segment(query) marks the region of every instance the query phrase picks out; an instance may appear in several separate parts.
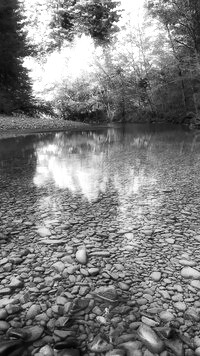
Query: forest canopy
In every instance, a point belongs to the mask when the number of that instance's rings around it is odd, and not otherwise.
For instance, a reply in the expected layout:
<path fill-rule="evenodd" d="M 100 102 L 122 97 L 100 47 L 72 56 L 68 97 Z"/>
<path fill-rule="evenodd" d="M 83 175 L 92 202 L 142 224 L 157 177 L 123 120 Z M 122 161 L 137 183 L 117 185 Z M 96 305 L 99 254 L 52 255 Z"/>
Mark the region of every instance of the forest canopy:
<path fill-rule="evenodd" d="M 200 52 L 200 4 L 198 0 L 147 0 L 138 8 L 135 1 L 129 2 L 129 8 L 123 5 L 128 1 L 88 0 L 2 0 L 0 6 L 0 112 L 10 114 L 22 111 L 34 115 L 48 114 L 74 120 L 89 121 L 157 121 L 190 122 L 198 120 L 200 103 L 199 60 Z"/>

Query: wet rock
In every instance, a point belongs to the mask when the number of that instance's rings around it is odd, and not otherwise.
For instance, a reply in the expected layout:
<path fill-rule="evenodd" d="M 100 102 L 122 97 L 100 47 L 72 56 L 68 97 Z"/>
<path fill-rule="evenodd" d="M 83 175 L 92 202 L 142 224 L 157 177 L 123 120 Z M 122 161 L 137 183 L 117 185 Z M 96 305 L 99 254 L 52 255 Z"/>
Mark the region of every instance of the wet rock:
<path fill-rule="evenodd" d="M 136 352 L 139 351 L 141 351 L 142 345 L 140 342 L 136 341 L 131 341 L 124 343 L 119 346 L 126 350 L 126 356 L 132 356 L 136 355 L 138 356 L 141 354 Z M 142 356 L 142 352 L 141 355 Z"/>
<path fill-rule="evenodd" d="M 185 303 L 183 302 L 176 302 L 178 303 L 174 303 L 174 307 L 179 311 L 185 311 L 187 307 Z"/>
<path fill-rule="evenodd" d="M 161 353 L 165 348 L 165 346 L 163 342 L 152 329 L 148 326 L 142 323 L 138 330 L 138 336 L 139 338 L 152 353 Z"/>
<path fill-rule="evenodd" d="M 159 316 L 161 320 L 163 320 L 165 322 L 169 322 L 173 320 L 174 320 L 175 317 L 174 316 L 171 312 L 166 310 L 167 311 L 164 311 L 160 312 Z"/>
<path fill-rule="evenodd" d="M 0 266 L 4 266 L 3 265 L 8 263 L 9 262 L 8 258 L 2 258 L 0 261 Z"/>
<path fill-rule="evenodd" d="M 5 320 L 7 317 L 8 313 L 7 313 L 6 309 L 0 309 L 0 320 Z"/>
<path fill-rule="evenodd" d="M 88 271 L 89 275 L 94 276 L 98 275 L 99 273 L 99 268 L 92 267 L 94 268 L 88 268 Z"/>
<path fill-rule="evenodd" d="M 161 279 L 161 273 L 158 271 L 154 271 L 156 272 L 152 272 L 150 276 L 150 278 L 157 282 Z"/>
<path fill-rule="evenodd" d="M 43 346 L 39 351 L 39 354 L 42 356 L 54 356 L 54 350 L 50 347 L 52 346 L 47 345 Z"/>
<path fill-rule="evenodd" d="M 62 273 L 65 268 L 65 266 L 63 262 L 59 261 L 57 262 L 55 262 L 52 266 L 56 271 Z"/>
<path fill-rule="evenodd" d="M 191 282 L 191 286 L 195 288 L 200 289 L 200 280 L 192 280 Z"/>
<path fill-rule="evenodd" d="M 10 328 L 10 324 L 7 322 L 3 320 L 0 320 L 0 331 L 6 331 Z"/>
<path fill-rule="evenodd" d="M 199 310 L 195 309 L 197 308 L 192 307 L 190 308 L 188 308 L 185 313 L 185 318 L 186 318 L 193 321 L 198 321 L 196 322 L 200 321 L 200 314 Z"/>
<path fill-rule="evenodd" d="M 172 339 L 166 340 L 164 341 L 165 345 L 166 346 L 177 356 L 184 356 L 184 350 L 182 341 L 178 338 L 176 339 L 174 339 L 170 340 Z"/>
<path fill-rule="evenodd" d="M 18 278 L 14 277 L 13 278 L 12 276 L 11 281 L 9 285 L 9 287 L 13 289 L 18 288 L 22 288 L 24 284 L 23 281 Z"/>
<path fill-rule="evenodd" d="M 33 304 L 29 309 L 26 314 L 26 319 L 34 319 L 36 315 L 40 313 L 41 311 L 41 309 L 39 305 L 37 304 Z"/>
<path fill-rule="evenodd" d="M 11 289 L 9 288 L 4 288 L 0 289 L 0 297 L 2 295 L 6 295 L 11 294 Z"/>
<path fill-rule="evenodd" d="M 191 267 L 196 265 L 196 262 L 191 260 L 181 259 L 179 262 L 180 264 L 186 266 L 190 266 Z"/>
<path fill-rule="evenodd" d="M 199 280 L 200 278 L 200 272 L 197 270 L 191 267 L 184 267 L 181 271 L 181 276 L 184 278 L 188 279 L 192 279 Z"/>
<path fill-rule="evenodd" d="M 119 282 L 118 284 L 119 288 L 125 291 L 128 291 L 130 288 L 131 287 L 127 284 L 123 282 Z"/>
<path fill-rule="evenodd" d="M 31 342 L 34 341 L 38 340 L 42 335 L 44 331 L 44 328 L 37 325 L 34 326 L 27 327 L 26 326 L 23 330 L 28 333 L 26 334 L 28 335 L 27 340 Z"/>
<path fill-rule="evenodd" d="M 195 354 L 196 356 L 200 356 L 200 347 L 199 347 L 195 349 Z"/>
<path fill-rule="evenodd" d="M 159 323 L 154 320 L 149 318 L 148 318 L 144 316 L 143 315 L 141 319 L 142 323 L 143 323 L 151 327 L 157 326 L 158 324 Z"/>
<path fill-rule="evenodd" d="M 91 256 L 108 257 L 110 257 L 110 252 L 108 251 L 94 251 L 96 252 L 91 252 L 90 255 Z"/>
<path fill-rule="evenodd" d="M 84 265 L 87 264 L 87 254 L 86 249 L 85 247 L 81 247 L 81 249 L 80 247 L 76 253 L 76 259 L 79 263 Z"/>
<path fill-rule="evenodd" d="M 95 291 L 93 293 L 94 297 L 98 299 L 107 301 L 113 303 L 114 303 L 118 300 L 118 296 L 115 287 L 111 286 L 106 287 L 102 286 L 102 287 L 95 289 Z"/>
<path fill-rule="evenodd" d="M 200 347 L 200 337 L 199 336 L 195 336 L 194 339 L 194 346 L 197 347 L 195 348 Z"/>
<path fill-rule="evenodd" d="M 105 356 L 126 356 L 126 351 L 121 349 L 114 349 L 111 351 L 106 352 Z"/>
<path fill-rule="evenodd" d="M 67 349 L 61 350 L 57 352 L 57 356 L 80 356 L 80 351 L 76 349 L 70 348 L 72 349 Z"/>
<path fill-rule="evenodd" d="M 111 350 L 113 348 L 111 344 L 109 344 L 105 338 L 100 335 L 97 335 L 92 342 L 88 344 L 88 348 L 91 352 L 98 353 L 105 352 Z"/>
<path fill-rule="evenodd" d="M 62 245 L 66 243 L 66 241 L 61 239 L 50 239 L 44 238 L 39 241 L 37 242 L 40 244 L 55 245 Z"/>

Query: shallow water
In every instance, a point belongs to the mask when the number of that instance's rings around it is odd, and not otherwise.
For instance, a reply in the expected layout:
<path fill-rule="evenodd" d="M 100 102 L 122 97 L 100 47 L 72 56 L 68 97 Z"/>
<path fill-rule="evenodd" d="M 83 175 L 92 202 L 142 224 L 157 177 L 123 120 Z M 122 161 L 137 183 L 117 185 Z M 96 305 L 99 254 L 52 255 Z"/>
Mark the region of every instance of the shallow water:
<path fill-rule="evenodd" d="M 87 296 L 99 286 L 112 285 L 136 301 L 135 314 L 139 319 L 143 311 L 147 312 L 155 306 L 160 310 L 168 310 L 181 318 L 186 309 L 192 306 L 200 307 L 198 291 L 182 278 L 181 269 L 186 265 L 199 266 L 199 241 L 195 240 L 196 235 L 200 235 L 200 136 L 179 127 L 134 125 L 128 125 L 90 131 L 43 134 L 0 140 L 0 228 L 1 258 L 7 258 L 5 265 L 0 263 L 1 281 L 0 294 L 7 297 L 25 294 L 28 290 L 32 295 L 31 302 L 54 304 L 58 295 L 64 293 L 68 285 L 67 299 Z M 71 255 L 76 266 L 75 253 L 78 245 L 86 245 L 88 256 L 88 265 L 76 270 L 72 276 L 67 270 L 68 263 L 64 260 L 65 255 Z M 22 290 L 5 290 L 13 275 L 21 278 L 24 283 Z M 51 236 L 41 237 L 37 230 L 44 226 L 48 228 Z M 162 278 L 158 283 L 150 278 L 153 271 L 161 272 Z M 51 266 L 58 261 L 66 264 L 64 271 L 59 271 Z M 15 262 L 25 248 L 30 249 L 23 257 L 20 263 Z M 90 275 L 89 268 L 98 268 L 97 276 Z M 134 317 L 126 319 L 126 331 Z M 99 324 L 94 322 L 97 334 Z M 176 298 L 177 290 L 181 293 Z M 83 328 L 79 332 L 85 334 Z M 83 344 L 86 338 L 82 337 Z M 90 319 L 90 313 L 86 320 Z"/>

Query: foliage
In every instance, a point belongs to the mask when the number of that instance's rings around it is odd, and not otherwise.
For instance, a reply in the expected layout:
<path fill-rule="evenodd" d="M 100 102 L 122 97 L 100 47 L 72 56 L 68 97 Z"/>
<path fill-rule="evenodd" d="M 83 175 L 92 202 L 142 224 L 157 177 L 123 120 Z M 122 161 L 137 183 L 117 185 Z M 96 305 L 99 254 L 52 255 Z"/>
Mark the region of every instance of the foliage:
<path fill-rule="evenodd" d="M 18 109 L 25 109 L 30 105 L 31 97 L 31 86 L 27 71 L 23 65 L 23 58 L 26 53 L 26 47 L 24 35 L 22 31 L 21 18 L 19 11 L 19 4 L 14 0 L 2 0 L 0 6 L 0 100 L 0 113 L 8 113 Z"/>

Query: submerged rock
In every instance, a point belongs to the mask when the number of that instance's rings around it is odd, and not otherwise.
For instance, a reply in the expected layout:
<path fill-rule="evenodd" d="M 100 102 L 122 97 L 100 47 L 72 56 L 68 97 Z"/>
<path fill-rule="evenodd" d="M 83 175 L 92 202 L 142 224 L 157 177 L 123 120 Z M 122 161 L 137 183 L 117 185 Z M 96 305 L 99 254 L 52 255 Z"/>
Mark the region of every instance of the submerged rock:
<path fill-rule="evenodd" d="M 97 335 L 94 339 L 89 345 L 88 343 L 88 348 L 91 352 L 98 353 L 105 352 L 111 350 L 113 348 L 112 345 L 107 342 L 107 340 L 100 335 Z"/>
<path fill-rule="evenodd" d="M 151 352 L 156 353 L 161 353 L 165 348 L 165 346 L 163 342 L 153 330 L 148 326 L 144 324 L 143 324 L 139 327 L 138 332 L 138 334 L 139 338 Z"/>

